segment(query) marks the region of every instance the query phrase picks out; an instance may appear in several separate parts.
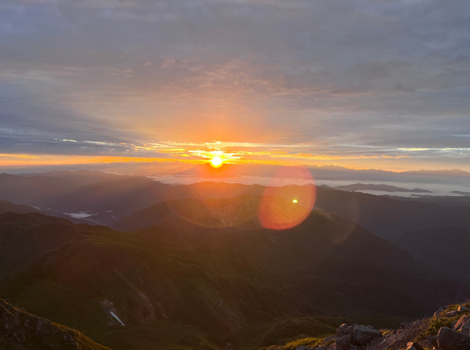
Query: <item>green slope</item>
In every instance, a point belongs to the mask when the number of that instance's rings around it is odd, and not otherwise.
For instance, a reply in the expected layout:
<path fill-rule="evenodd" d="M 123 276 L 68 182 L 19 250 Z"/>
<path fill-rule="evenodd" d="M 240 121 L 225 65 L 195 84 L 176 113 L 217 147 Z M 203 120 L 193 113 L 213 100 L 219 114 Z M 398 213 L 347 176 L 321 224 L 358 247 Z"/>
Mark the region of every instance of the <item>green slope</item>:
<path fill-rule="evenodd" d="M 52 350 L 56 349 L 67 350 L 103 350 L 110 349 L 93 341 L 81 333 L 75 330 L 39 317 L 32 315 L 23 310 L 16 308 L 4 300 L 0 299 L 0 330 L 0 348 L 7 350 L 22 350 L 26 349 L 43 350 Z"/>
<path fill-rule="evenodd" d="M 79 330 L 96 340 L 114 349 L 190 348 L 203 349 L 223 348 L 227 342 L 241 343 L 245 331 L 278 320 L 318 315 L 343 315 L 380 326 L 431 312 L 438 305 L 461 299 L 469 291 L 464 284 L 427 280 L 412 274 L 412 261 L 404 251 L 344 219 L 314 212 L 300 225 L 287 231 L 272 231 L 253 227 L 249 230 L 233 230 L 229 235 L 225 229 L 190 226 L 178 229 L 153 227 L 135 233 L 117 232 L 105 227 L 74 225 L 62 220 L 34 214 L 0 216 L 0 237 L 4 251 L 12 250 L 19 255 L 36 257 L 0 281 L 0 295 L 33 313 Z M 28 246 L 31 237 L 42 238 L 47 242 L 65 241 L 65 244 Z M 431 292 L 422 296 L 423 289 Z"/>

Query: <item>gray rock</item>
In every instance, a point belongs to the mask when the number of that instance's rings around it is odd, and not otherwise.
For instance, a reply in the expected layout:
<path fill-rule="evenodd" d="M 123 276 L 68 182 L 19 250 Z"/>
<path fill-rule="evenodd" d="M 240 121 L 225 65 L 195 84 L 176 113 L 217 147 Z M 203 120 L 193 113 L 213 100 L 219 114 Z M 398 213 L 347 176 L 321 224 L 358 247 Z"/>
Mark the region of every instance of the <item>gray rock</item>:
<path fill-rule="evenodd" d="M 408 343 L 407 344 L 407 350 L 424 350 L 424 348 L 419 344 L 414 342 L 410 342 Z"/>
<path fill-rule="evenodd" d="M 454 311 L 450 311 L 444 314 L 445 317 L 453 317 L 459 314 L 459 311 L 455 310 Z"/>
<path fill-rule="evenodd" d="M 52 350 L 73 349 L 90 349 L 90 347 L 85 347 L 84 344 L 89 344 L 90 340 L 83 339 L 84 337 L 80 332 L 55 324 L 48 320 L 42 319 L 22 311 L 0 298 L 0 349 L 30 350 L 35 349 L 48 349 Z M 101 349 L 105 350 L 105 348 L 95 343 L 94 349 Z"/>
<path fill-rule="evenodd" d="M 295 349 L 297 350 L 313 350 L 313 348 L 305 346 L 300 346 Z"/>
<path fill-rule="evenodd" d="M 460 312 L 470 312 L 470 308 L 467 307 L 462 305 L 459 305 L 458 310 Z"/>
<path fill-rule="evenodd" d="M 455 330 L 466 336 L 470 336 L 470 316 L 464 315 L 458 320 L 454 327 L 454 331 Z"/>
<path fill-rule="evenodd" d="M 410 323 L 408 322 L 403 322 L 400 324 L 400 328 L 405 329 L 409 327 L 410 325 Z"/>
<path fill-rule="evenodd" d="M 350 335 L 343 335 L 345 336 L 338 337 L 336 338 L 335 343 L 335 350 L 350 350 L 352 340 L 352 336 Z"/>
<path fill-rule="evenodd" d="M 325 338 L 324 338 L 322 342 L 325 343 L 327 343 L 335 339 L 335 336 L 330 336 Z"/>
<path fill-rule="evenodd" d="M 438 349 L 443 350 L 470 350 L 470 337 L 465 336 L 447 327 L 442 327 L 439 331 L 437 337 L 437 341 Z"/>
<path fill-rule="evenodd" d="M 439 317 L 440 313 L 445 310 L 443 309 L 445 308 L 441 307 L 434 313 L 434 317 Z"/>
<path fill-rule="evenodd" d="M 373 329 L 368 328 L 364 326 L 355 326 L 353 330 L 353 342 L 355 345 L 359 345 L 359 346 L 367 344 L 373 340 L 377 338 L 381 337 L 381 335 L 380 331 Z"/>
<path fill-rule="evenodd" d="M 427 339 L 432 345 L 432 347 L 433 345 L 436 349 L 438 345 L 437 344 L 437 336 L 433 335 L 431 335 L 427 337 Z"/>
<path fill-rule="evenodd" d="M 352 336 L 353 328 L 354 328 L 353 326 L 349 326 L 345 323 L 344 323 L 339 327 L 338 327 L 335 333 L 336 338 L 341 337 L 347 335 L 348 335 Z"/>

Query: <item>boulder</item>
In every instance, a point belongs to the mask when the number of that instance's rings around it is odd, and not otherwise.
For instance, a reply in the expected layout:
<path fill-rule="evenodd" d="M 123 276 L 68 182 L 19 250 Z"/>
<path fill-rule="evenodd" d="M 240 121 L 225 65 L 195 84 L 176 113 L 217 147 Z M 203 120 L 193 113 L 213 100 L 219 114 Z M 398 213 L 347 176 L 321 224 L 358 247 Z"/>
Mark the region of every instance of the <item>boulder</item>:
<path fill-rule="evenodd" d="M 455 330 L 466 336 L 470 336 L 470 316 L 464 315 L 458 320 L 454 327 L 454 331 Z"/>
<path fill-rule="evenodd" d="M 325 343 L 327 343 L 335 339 L 335 336 L 330 336 L 325 338 L 324 338 L 322 342 Z"/>
<path fill-rule="evenodd" d="M 411 342 L 407 343 L 407 350 L 426 350 L 419 344 L 414 342 Z"/>
<path fill-rule="evenodd" d="M 345 336 L 338 337 L 336 338 L 335 343 L 335 350 L 350 350 L 352 341 L 352 336 L 350 335 L 343 335 Z"/>
<path fill-rule="evenodd" d="M 348 335 L 352 336 L 354 326 L 349 326 L 345 323 L 342 324 L 342 325 L 338 327 L 335 333 L 336 338 Z"/>
<path fill-rule="evenodd" d="M 437 340 L 437 336 L 435 335 L 431 335 L 427 337 L 427 339 L 432 346 L 436 348 L 438 347 Z"/>
<path fill-rule="evenodd" d="M 443 350 L 470 350 L 470 337 L 465 336 L 447 327 L 442 327 L 439 331 L 437 337 L 437 341 L 438 349 Z"/>
<path fill-rule="evenodd" d="M 470 312 L 470 308 L 467 307 L 462 305 L 459 305 L 458 310 L 458 311 L 463 313 L 464 312 Z"/>
<path fill-rule="evenodd" d="M 459 311 L 455 310 L 454 311 L 450 311 L 445 313 L 444 316 L 447 317 L 453 317 L 459 314 Z"/>
<path fill-rule="evenodd" d="M 365 326 L 355 326 L 353 330 L 353 342 L 355 345 L 359 345 L 359 346 L 367 344 L 373 340 L 382 336 L 379 330 L 371 329 Z"/>

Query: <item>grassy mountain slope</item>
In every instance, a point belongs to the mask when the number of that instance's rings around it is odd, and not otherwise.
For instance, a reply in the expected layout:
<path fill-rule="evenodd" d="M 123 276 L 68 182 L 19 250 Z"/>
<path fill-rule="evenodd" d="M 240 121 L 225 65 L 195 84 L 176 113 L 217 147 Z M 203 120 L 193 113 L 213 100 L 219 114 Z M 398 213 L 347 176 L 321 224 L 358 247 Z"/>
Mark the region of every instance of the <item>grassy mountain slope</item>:
<path fill-rule="evenodd" d="M 21 215 L 13 213 L 5 213 L 0 215 L 0 278 L 10 275 L 14 275 L 32 265 L 45 254 L 60 247 L 76 238 L 79 234 L 75 226 L 68 220 L 47 216 L 36 213 Z"/>
<path fill-rule="evenodd" d="M 434 228 L 452 226 L 470 227 L 470 208 L 464 207 L 445 207 L 430 203 L 422 203 L 414 201 L 403 201 L 380 196 L 336 190 L 322 187 L 317 187 L 315 208 L 343 217 L 357 223 L 382 238 L 389 239 L 410 231 L 428 228 Z M 220 197 L 233 198 L 245 194 L 259 196 L 263 194 L 264 187 L 257 185 L 250 186 L 237 184 L 204 183 L 185 186 L 176 186 L 167 192 L 167 197 L 174 198 L 186 198 L 190 200 L 205 200 Z M 157 224 L 157 219 L 153 217 L 152 211 L 167 212 L 170 218 L 174 216 L 168 209 L 163 207 L 164 203 L 160 202 L 151 207 L 144 209 L 117 221 L 113 226 L 119 229 L 136 229 Z M 301 186 L 289 186 L 293 192 L 297 191 Z"/>
<path fill-rule="evenodd" d="M 317 315 L 342 315 L 359 318 L 384 325 L 433 311 L 437 305 L 460 299 L 470 291 L 462 284 L 421 278 L 408 272 L 411 268 L 410 257 L 400 249 L 346 220 L 314 212 L 303 224 L 283 232 L 260 229 L 245 231 L 233 230 L 229 235 L 225 229 L 200 229 L 197 225 L 190 229 L 152 227 L 133 234 L 116 232 L 108 228 L 76 225 L 35 214 L 7 214 L 0 229 L 0 237 L 5 237 L 5 247 L 20 252 L 33 233 L 50 241 L 63 240 L 69 243 L 37 250 L 37 258 L 14 275 L 1 279 L 0 297 L 4 297 L 34 313 L 82 331 L 93 339 L 114 349 L 148 349 L 151 345 L 163 349 L 171 344 L 184 348 L 213 349 L 223 347 L 228 342 L 237 343 L 245 327 L 288 317 L 299 317 Z M 421 294 L 422 289 L 433 292 Z"/>
<path fill-rule="evenodd" d="M 358 223 L 375 234 L 386 239 L 398 236 L 409 231 L 450 226 L 458 226 L 470 228 L 470 208 L 464 207 L 445 207 L 430 203 L 422 203 L 414 201 L 403 201 L 381 196 L 377 196 L 361 193 L 346 192 L 324 188 L 318 188 L 317 194 L 317 198 L 315 206 L 331 213 L 341 216 Z"/>
<path fill-rule="evenodd" d="M 0 213 L 5 213 L 9 212 L 22 214 L 27 213 L 36 213 L 40 211 L 38 210 L 33 207 L 25 205 L 18 205 L 14 203 L 8 201 L 2 200 L 0 200 Z"/>
<path fill-rule="evenodd" d="M 415 257 L 423 262 L 427 267 L 431 269 L 448 273 L 459 276 L 466 277 L 470 274 L 470 255 L 467 248 L 470 247 L 470 229 L 458 227 L 442 227 L 409 232 L 393 239 L 394 243 L 406 250 Z"/>
<path fill-rule="evenodd" d="M 69 328 L 32 315 L 23 310 L 16 308 L 4 300 L 0 299 L 0 330 L 0 349 L 17 350 L 31 349 L 40 350 L 52 350 L 56 349 L 69 350 L 103 350 L 110 349 L 93 341 L 79 332 Z"/>

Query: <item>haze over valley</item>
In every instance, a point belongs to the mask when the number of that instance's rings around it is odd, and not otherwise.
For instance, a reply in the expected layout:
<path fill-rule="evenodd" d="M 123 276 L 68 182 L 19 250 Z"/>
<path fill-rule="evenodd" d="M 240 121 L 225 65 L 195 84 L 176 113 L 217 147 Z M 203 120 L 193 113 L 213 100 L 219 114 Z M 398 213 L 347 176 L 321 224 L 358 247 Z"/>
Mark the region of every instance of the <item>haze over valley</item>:
<path fill-rule="evenodd" d="M 0 5 L 0 350 L 470 350 L 470 1 L 455 0 L 1 0 Z"/>

